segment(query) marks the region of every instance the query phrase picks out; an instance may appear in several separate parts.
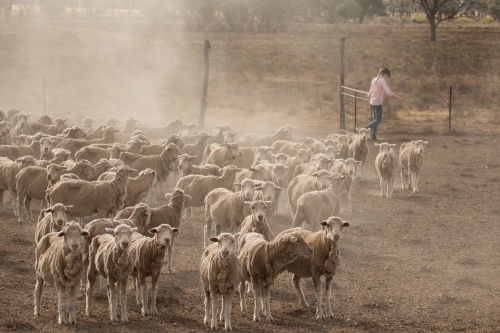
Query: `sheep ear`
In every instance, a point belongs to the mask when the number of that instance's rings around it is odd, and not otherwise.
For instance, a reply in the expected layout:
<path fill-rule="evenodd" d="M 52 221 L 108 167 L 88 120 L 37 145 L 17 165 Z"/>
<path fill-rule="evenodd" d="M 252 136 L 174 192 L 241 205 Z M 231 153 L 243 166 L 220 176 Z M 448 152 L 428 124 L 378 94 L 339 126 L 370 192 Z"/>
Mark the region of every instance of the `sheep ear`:
<path fill-rule="evenodd" d="M 134 232 L 138 232 L 138 227 L 133 227 L 135 228 L 131 228 L 131 231 Z"/>
<path fill-rule="evenodd" d="M 310 175 L 313 177 L 317 177 L 318 175 L 317 171 L 316 173 L 315 171 L 314 173 Z"/>
<path fill-rule="evenodd" d="M 265 205 L 269 205 L 272 204 L 272 201 L 265 201 L 263 202 L 267 204 Z"/>
<path fill-rule="evenodd" d="M 379 147 L 382 145 L 379 143 L 374 143 L 375 146 Z"/>
<path fill-rule="evenodd" d="M 252 202 L 248 201 L 246 201 L 245 200 L 244 205 L 251 205 Z"/>
<path fill-rule="evenodd" d="M 180 229 L 178 228 L 173 228 L 172 231 L 172 233 L 179 233 Z"/>
<path fill-rule="evenodd" d="M 214 243 L 219 242 L 219 239 L 217 237 L 213 237 L 208 239 L 210 240 L 210 241 Z"/>
<path fill-rule="evenodd" d="M 191 196 L 186 194 L 186 195 L 183 196 L 184 201 L 188 201 L 192 200 L 192 197 Z"/>
<path fill-rule="evenodd" d="M 65 206 L 65 211 L 67 211 L 67 210 L 72 208 L 75 206 L 73 205 L 69 205 Z"/>
<path fill-rule="evenodd" d="M 427 145 L 430 143 L 428 141 L 424 141 L 424 144 Z"/>
<path fill-rule="evenodd" d="M 396 147 L 396 144 L 390 144 L 390 147 Z"/>
<path fill-rule="evenodd" d="M 250 167 L 249 170 L 254 172 L 257 170 L 253 167 Z"/>
<path fill-rule="evenodd" d="M 297 241 L 297 237 L 293 236 L 294 235 L 289 235 L 289 236 L 288 240 L 292 243 L 298 242 Z"/>
<path fill-rule="evenodd" d="M 239 183 L 234 183 L 235 186 L 241 186 L 241 184 Z"/>
<path fill-rule="evenodd" d="M 349 227 L 350 225 L 350 223 L 346 221 L 344 222 L 343 222 L 342 226 L 345 227 Z"/>
<path fill-rule="evenodd" d="M 237 232 L 237 233 L 233 235 L 236 241 L 237 241 L 241 234 L 241 232 Z"/>
<path fill-rule="evenodd" d="M 114 236 L 115 234 L 115 230 L 111 228 L 105 228 L 106 233 L 109 234 L 110 234 Z"/>
<path fill-rule="evenodd" d="M 63 237 L 65 235 L 64 231 L 60 231 L 57 235 L 57 237 Z"/>
<path fill-rule="evenodd" d="M 147 231 L 152 234 L 158 233 L 158 229 L 157 228 L 153 228 Z"/>
<path fill-rule="evenodd" d="M 167 201 L 170 201 L 172 197 L 172 194 L 170 193 L 166 193 L 165 196 L 164 196 Z"/>
<path fill-rule="evenodd" d="M 318 224 L 325 227 L 328 226 L 328 222 L 325 220 L 326 221 L 322 221 Z"/>
<path fill-rule="evenodd" d="M 81 236 L 86 237 L 90 237 L 90 233 L 88 231 L 84 230 L 81 232 Z"/>

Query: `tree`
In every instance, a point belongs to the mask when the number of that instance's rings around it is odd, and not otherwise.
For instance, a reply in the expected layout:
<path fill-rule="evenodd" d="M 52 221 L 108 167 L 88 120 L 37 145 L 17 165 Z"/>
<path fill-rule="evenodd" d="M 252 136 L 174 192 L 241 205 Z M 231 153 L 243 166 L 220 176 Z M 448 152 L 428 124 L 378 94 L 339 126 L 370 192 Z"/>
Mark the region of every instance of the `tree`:
<path fill-rule="evenodd" d="M 469 11 L 475 0 L 411 0 L 415 3 L 421 6 L 430 25 L 430 41 L 436 41 L 436 29 L 439 23 L 443 21 L 453 19 L 461 16 L 465 14 Z"/>
<path fill-rule="evenodd" d="M 353 0 L 348 0 L 346 1 L 342 1 L 338 8 L 338 13 L 343 19 L 348 20 L 358 18 L 362 15 L 362 9 L 358 2 Z"/>
<path fill-rule="evenodd" d="M 39 2 L 38 2 L 42 12 L 49 15 L 52 19 L 54 15 L 58 15 L 64 12 L 65 8 L 65 0 L 39 0 Z"/>
<path fill-rule="evenodd" d="M 15 0 L 0 0 L 0 4 L 2 4 L 4 9 L 4 14 L 5 24 L 9 24 L 10 22 L 11 12 L 14 1 Z"/>
<path fill-rule="evenodd" d="M 488 13 L 492 16 L 495 21 L 500 21 L 500 0 L 491 0 L 491 2 L 488 7 Z"/>
<path fill-rule="evenodd" d="M 359 5 L 361 8 L 361 13 L 359 16 L 359 24 L 362 24 L 365 16 L 372 17 L 376 15 L 382 16 L 386 16 L 386 13 L 385 6 L 382 0 L 356 0 L 356 1 Z"/>

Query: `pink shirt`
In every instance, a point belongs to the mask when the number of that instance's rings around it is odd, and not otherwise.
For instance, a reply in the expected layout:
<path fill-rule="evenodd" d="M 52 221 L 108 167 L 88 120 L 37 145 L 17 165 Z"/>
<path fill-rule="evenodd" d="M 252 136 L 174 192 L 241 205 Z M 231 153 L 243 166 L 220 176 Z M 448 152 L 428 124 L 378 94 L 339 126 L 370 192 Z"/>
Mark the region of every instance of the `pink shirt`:
<path fill-rule="evenodd" d="M 378 76 L 373 79 L 371 83 L 370 89 L 367 95 L 368 100 L 369 98 L 369 103 L 372 105 L 381 105 L 383 104 L 383 100 L 384 92 L 389 96 L 391 96 L 395 95 L 389 88 L 383 76 Z"/>

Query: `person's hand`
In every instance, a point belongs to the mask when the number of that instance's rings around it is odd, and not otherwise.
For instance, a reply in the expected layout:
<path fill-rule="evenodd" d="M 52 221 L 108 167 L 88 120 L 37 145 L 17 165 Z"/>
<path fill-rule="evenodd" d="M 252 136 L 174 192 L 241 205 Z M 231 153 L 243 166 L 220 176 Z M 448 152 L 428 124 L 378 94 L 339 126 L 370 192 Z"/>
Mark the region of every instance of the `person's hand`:
<path fill-rule="evenodd" d="M 401 102 L 405 102 L 405 99 L 401 97 L 398 96 L 398 98 Z"/>

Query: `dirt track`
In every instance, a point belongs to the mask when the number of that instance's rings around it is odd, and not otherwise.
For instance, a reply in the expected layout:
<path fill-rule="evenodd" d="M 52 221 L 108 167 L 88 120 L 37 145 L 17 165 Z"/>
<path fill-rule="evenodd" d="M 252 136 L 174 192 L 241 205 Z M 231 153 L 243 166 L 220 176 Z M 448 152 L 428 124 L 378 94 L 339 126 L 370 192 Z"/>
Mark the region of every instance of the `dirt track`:
<path fill-rule="evenodd" d="M 271 310 L 275 321 L 271 323 L 255 323 L 251 321 L 251 313 L 240 314 L 238 296 L 233 300 L 233 329 L 237 332 L 363 332 L 431 332 L 464 331 L 497 332 L 500 298 L 498 239 L 500 233 L 499 216 L 500 165 L 499 136 L 438 136 L 424 138 L 431 142 L 425 153 L 425 167 L 421 177 L 419 194 L 403 193 L 397 180 L 393 199 L 379 197 L 380 190 L 373 166 L 376 150 L 370 150 L 366 182 L 354 181 L 353 198 L 353 214 L 348 216 L 343 209 L 340 215 L 352 225 L 345 229 L 341 244 L 342 264 L 335 279 L 332 302 L 335 320 L 318 321 L 314 320 L 316 302 L 311 280 L 303 281 L 304 291 L 311 308 L 301 310 L 288 273 L 279 276 L 272 291 Z M 34 224 L 18 225 L 17 220 L 4 212 L 1 219 L 0 248 L 0 331 L 75 332 L 151 332 L 155 331 L 178 332 L 199 332 L 207 329 L 203 324 L 203 295 L 198 270 L 202 247 L 202 210 L 197 210 L 197 218 L 182 223 L 174 257 L 175 275 L 164 274 L 160 279 L 157 317 L 142 317 L 131 290 L 127 293 L 130 324 L 110 323 L 106 294 L 96 296 L 94 317 L 84 317 L 84 297 L 80 295 L 77 302 L 77 325 L 60 327 L 57 323 L 56 297 L 53 287 L 45 288 L 42 297 L 42 312 L 40 317 L 33 317 L 34 261 Z M 275 234 L 291 225 L 290 213 L 283 211 L 272 225 Z M 399 135 L 385 135 L 388 141 L 400 144 L 404 138 Z M 246 295 L 249 307 L 253 306 L 252 296 Z"/>

